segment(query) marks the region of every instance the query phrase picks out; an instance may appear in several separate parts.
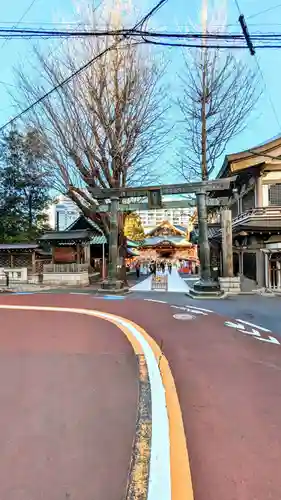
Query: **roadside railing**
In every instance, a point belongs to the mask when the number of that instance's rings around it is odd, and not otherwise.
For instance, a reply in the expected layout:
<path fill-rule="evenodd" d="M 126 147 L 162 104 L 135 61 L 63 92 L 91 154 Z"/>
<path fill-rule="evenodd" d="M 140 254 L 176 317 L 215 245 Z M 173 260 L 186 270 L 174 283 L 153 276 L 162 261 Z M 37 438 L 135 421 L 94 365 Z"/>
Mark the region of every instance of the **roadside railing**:
<path fill-rule="evenodd" d="M 252 218 L 279 218 L 279 216 L 281 221 L 281 207 L 279 206 L 266 206 L 268 207 L 263 207 L 253 208 L 245 211 L 240 214 L 234 218 L 233 219 L 232 224 L 235 225 L 239 223 L 243 222 Z"/>

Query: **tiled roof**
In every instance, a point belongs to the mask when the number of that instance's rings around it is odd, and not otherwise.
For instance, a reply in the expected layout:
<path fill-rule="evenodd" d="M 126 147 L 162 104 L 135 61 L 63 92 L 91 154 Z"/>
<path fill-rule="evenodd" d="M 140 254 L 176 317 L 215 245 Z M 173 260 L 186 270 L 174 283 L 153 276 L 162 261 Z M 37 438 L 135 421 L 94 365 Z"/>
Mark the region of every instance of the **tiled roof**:
<path fill-rule="evenodd" d="M 0 250 L 16 250 L 16 249 L 20 250 L 37 249 L 38 247 L 38 245 L 34 243 L 35 244 L 29 243 L 12 243 L 8 244 L 0 244 Z"/>
<path fill-rule="evenodd" d="M 211 228 L 213 227 L 208 227 L 208 237 L 209 239 L 214 237 L 215 235 L 219 233 L 220 229 L 219 227 Z M 198 228 L 194 228 L 193 232 L 197 238 L 199 235 L 199 230 Z"/>
<path fill-rule="evenodd" d="M 139 256 L 139 252 L 135 250 L 133 250 L 129 248 L 127 248 L 127 254 L 133 256 Z"/>
<path fill-rule="evenodd" d="M 185 232 L 183 233 L 187 232 L 187 227 L 185 227 L 181 225 L 174 225 L 175 228 L 179 230 Z"/>
<path fill-rule="evenodd" d="M 131 247 L 136 248 L 140 246 L 140 242 L 132 241 L 134 240 L 127 239 L 127 247 Z"/>
<path fill-rule="evenodd" d="M 69 231 L 49 231 L 43 234 L 39 239 L 39 241 L 52 241 L 69 240 L 69 241 L 73 240 L 90 239 L 91 235 L 88 230 L 73 230 Z"/>
<path fill-rule="evenodd" d="M 95 236 L 90 240 L 90 244 L 95 245 L 102 244 L 106 244 L 107 242 L 107 241 L 106 237 L 102 234 L 99 234 Z"/>
<path fill-rule="evenodd" d="M 181 236 L 158 236 L 160 237 L 156 237 L 146 238 L 144 241 L 141 245 L 142 247 L 151 246 L 155 246 L 160 244 L 164 242 L 170 243 L 176 246 L 179 245 L 179 246 L 190 245 L 190 242 L 186 240 Z"/>

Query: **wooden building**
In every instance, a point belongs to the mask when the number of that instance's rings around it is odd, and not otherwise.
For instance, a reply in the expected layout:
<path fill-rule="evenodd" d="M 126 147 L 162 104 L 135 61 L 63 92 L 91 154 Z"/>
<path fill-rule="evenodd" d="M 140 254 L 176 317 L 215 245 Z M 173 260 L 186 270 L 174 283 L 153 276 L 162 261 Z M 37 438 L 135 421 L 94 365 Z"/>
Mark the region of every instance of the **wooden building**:
<path fill-rule="evenodd" d="M 237 175 L 235 182 L 236 193 L 230 193 L 229 202 L 232 214 L 233 254 L 233 266 L 234 274 L 249 279 L 253 287 L 281 288 L 281 138 L 278 138 L 244 152 L 228 155 L 217 178 Z M 217 246 L 219 255 L 221 244 L 221 230 L 218 226 L 216 230 L 209 238 L 213 249 Z M 214 222 L 219 223 L 219 213 L 212 215 Z"/>
<path fill-rule="evenodd" d="M 189 230 L 181 226 L 173 225 L 168 221 L 164 221 L 151 230 L 146 236 L 145 240 L 141 243 L 139 248 L 140 258 L 141 261 L 149 261 L 153 260 L 166 259 L 174 262 L 183 260 L 195 263 L 197 263 L 197 246 L 193 244 L 189 241 Z"/>

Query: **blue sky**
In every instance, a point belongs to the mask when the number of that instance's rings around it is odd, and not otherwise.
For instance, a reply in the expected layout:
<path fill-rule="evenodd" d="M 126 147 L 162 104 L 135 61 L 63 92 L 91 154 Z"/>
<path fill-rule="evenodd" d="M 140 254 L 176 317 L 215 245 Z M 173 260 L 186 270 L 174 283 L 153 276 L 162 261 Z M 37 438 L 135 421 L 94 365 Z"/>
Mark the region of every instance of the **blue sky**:
<path fill-rule="evenodd" d="M 245 131 L 228 145 L 226 153 L 236 152 L 259 144 L 275 136 L 280 135 L 281 114 L 280 86 L 281 72 L 281 50 L 271 50 L 259 50 L 257 56 L 266 86 L 264 93 Z M 20 62 L 29 61 L 31 55 L 32 41 L 22 40 L 10 40 L 5 43 L 0 39 L 0 58 L 1 62 L 0 85 L 0 125 L 5 123 L 18 112 L 9 94 L 13 89 L 14 80 L 12 68 Z M 151 26 L 164 29 L 175 30 L 197 24 L 199 29 L 201 0 L 190 2 L 183 0 L 170 0 L 157 14 L 153 20 Z M 246 18 L 250 32 L 257 31 L 270 31 L 281 32 L 281 1 L 279 7 L 257 16 L 259 12 L 278 6 L 278 0 L 267 0 L 266 3 L 260 0 L 239 0 L 240 7 Z M 76 6 L 79 2 L 75 3 L 71 0 L 47 0 L 35 0 L 32 7 L 24 18 L 24 25 L 31 26 L 34 22 L 38 26 L 49 23 L 66 21 L 70 22 L 74 18 Z M 16 23 L 31 4 L 31 0 L 15 0 L 10 2 L 5 2 L 1 7 L 0 25 L 4 27 L 7 22 Z M 171 90 L 171 94 L 176 94 L 179 89 L 179 81 L 175 77 L 175 73 L 180 73 L 182 65 L 182 56 L 181 49 L 168 49 L 167 53 L 171 60 L 171 65 L 166 78 Z M 225 3 L 227 11 L 227 24 L 234 25 L 228 28 L 232 31 L 239 31 L 237 7 L 234 0 L 219 0 L 218 5 Z M 143 14 L 156 3 L 156 0 L 145 0 L 141 2 L 136 0 L 125 0 L 130 3 L 142 4 L 137 7 L 139 15 Z M 172 145 L 161 160 L 165 162 L 172 161 L 174 148 Z M 255 67 L 256 63 L 254 58 L 246 52 L 243 57 L 251 67 Z M 171 120 L 177 120 L 178 114 L 174 108 L 171 112 Z M 275 113 L 280 117 L 279 124 L 275 117 Z M 209 0 L 209 12 L 212 6 L 211 0 Z M 41 44 L 49 44 L 49 41 L 41 41 Z M 270 98 L 276 112 L 271 107 Z"/>

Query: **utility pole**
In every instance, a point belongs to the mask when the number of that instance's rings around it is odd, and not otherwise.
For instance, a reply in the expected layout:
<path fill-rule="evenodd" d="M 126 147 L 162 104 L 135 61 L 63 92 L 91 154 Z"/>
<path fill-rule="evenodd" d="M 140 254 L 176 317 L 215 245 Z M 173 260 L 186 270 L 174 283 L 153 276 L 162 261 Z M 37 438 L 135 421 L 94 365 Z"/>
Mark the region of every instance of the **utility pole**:
<path fill-rule="evenodd" d="M 252 43 L 248 29 L 243 13 L 242 15 L 241 13 L 238 19 L 246 42 L 251 55 L 254 56 L 255 54 L 255 49 Z"/>

